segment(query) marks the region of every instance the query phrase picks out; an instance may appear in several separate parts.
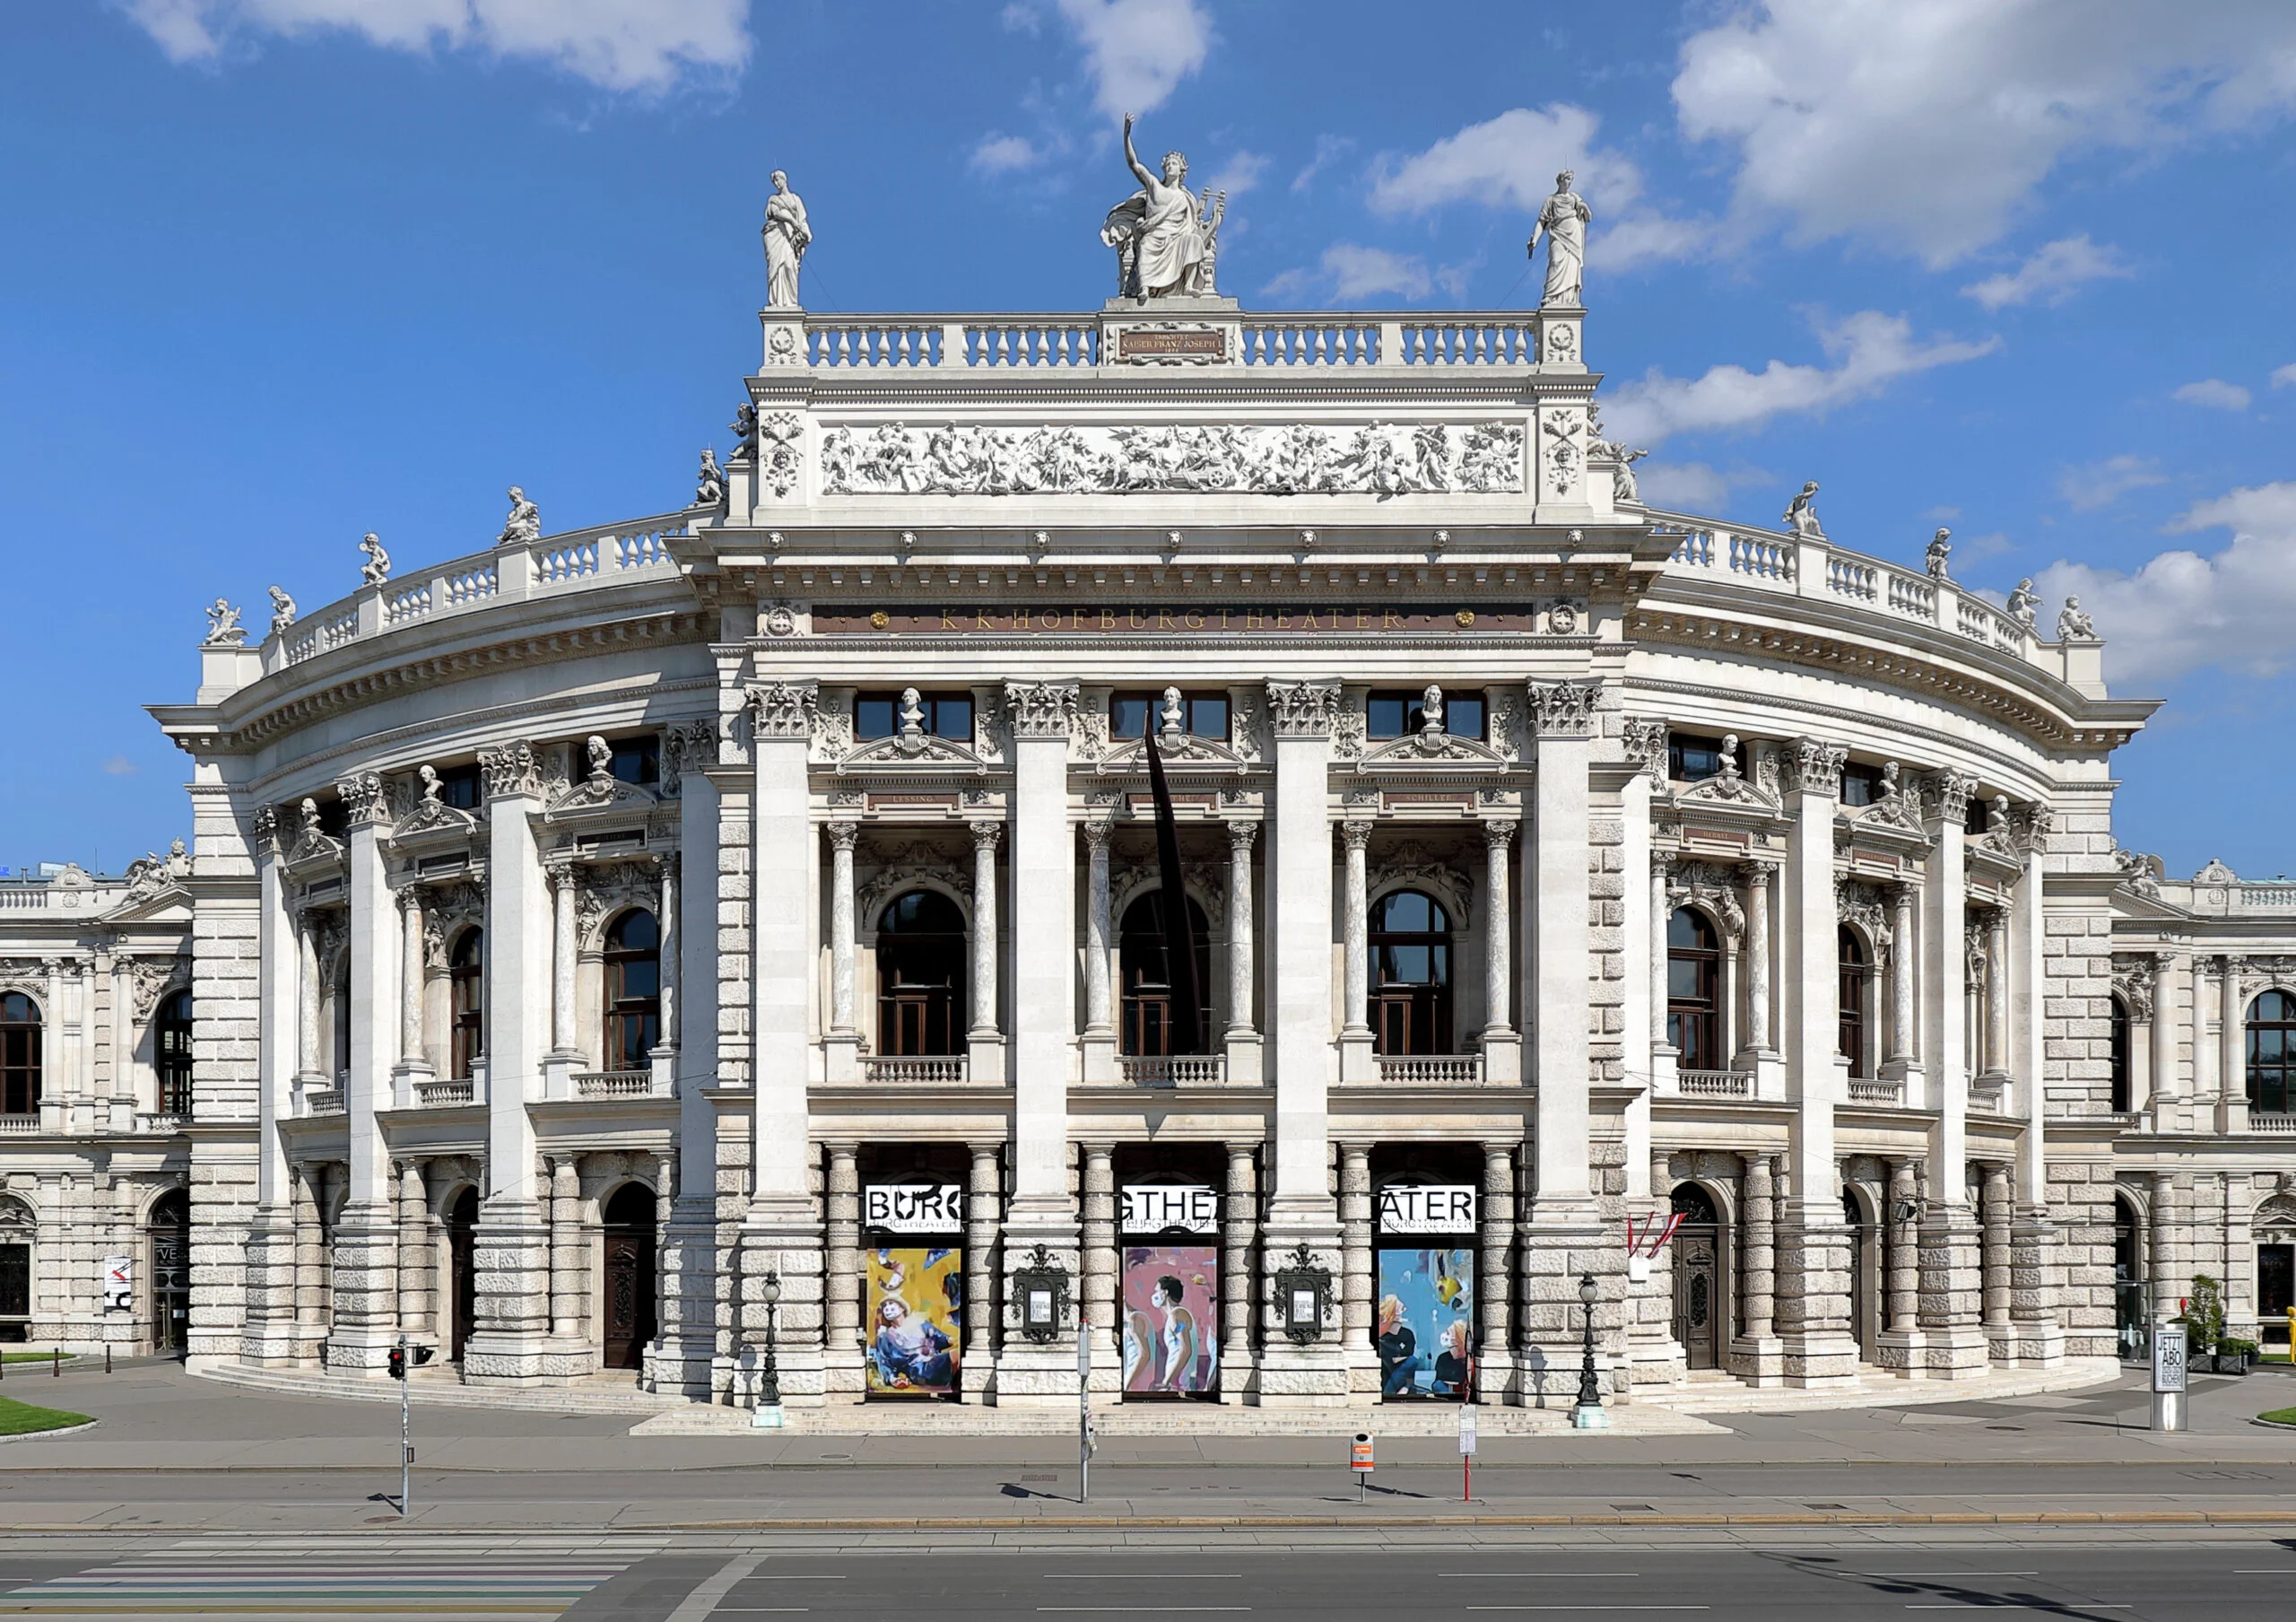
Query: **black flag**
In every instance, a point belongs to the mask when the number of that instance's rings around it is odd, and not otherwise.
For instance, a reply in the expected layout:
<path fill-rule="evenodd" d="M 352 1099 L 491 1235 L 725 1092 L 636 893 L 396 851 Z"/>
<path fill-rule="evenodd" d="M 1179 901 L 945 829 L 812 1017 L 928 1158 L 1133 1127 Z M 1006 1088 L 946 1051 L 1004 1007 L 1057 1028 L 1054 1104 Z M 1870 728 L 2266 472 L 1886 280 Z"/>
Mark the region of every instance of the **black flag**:
<path fill-rule="evenodd" d="M 1160 873 L 1159 909 L 1161 920 L 1170 1002 L 1171 1028 L 1169 1051 L 1175 1054 L 1194 1054 L 1200 1050 L 1203 998 L 1180 860 L 1173 807 L 1155 736 L 1155 716 L 1152 709 L 1144 736 L 1155 811 Z"/>

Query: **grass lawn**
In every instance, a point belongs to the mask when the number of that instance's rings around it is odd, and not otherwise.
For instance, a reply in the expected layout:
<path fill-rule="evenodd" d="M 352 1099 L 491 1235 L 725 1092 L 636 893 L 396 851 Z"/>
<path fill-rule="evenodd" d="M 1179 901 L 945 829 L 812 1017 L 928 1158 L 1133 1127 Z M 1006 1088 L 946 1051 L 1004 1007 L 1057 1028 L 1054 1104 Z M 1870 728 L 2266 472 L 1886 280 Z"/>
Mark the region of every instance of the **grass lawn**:
<path fill-rule="evenodd" d="M 0 1397 L 0 1435 L 14 1435 L 47 1431 L 88 1423 L 88 1417 L 79 1413 L 35 1406 Z"/>
<path fill-rule="evenodd" d="M 53 1362 L 55 1355 L 52 1351 L 13 1351 L 0 1354 L 0 1363 L 10 1365 L 34 1363 L 48 1364 Z M 77 1354 L 64 1354 L 63 1361 L 74 1361 Z"/>
<path fill-rule="evenodd" d="M 2257 1417 L 2262 1419 L 2281 1424 L 2296 1425 L 2296 1408 L 2285 1408 L 2266 1411 Z"/>

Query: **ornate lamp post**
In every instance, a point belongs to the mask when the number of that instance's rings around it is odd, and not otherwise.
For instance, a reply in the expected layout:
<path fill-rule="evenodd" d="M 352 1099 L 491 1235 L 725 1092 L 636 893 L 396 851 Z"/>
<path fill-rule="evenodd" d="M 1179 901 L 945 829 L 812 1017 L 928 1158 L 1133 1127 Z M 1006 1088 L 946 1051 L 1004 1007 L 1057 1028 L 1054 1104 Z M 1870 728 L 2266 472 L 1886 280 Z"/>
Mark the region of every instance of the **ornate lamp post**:
<path fill-rule="evenodd" d="M 1579 1389 L 1572 1417 L 1573 1428 L 1606 1428 L 1608 1417 L 1603 1408 L 1595 1360 L 1593 1314 L 1598 1297 L 1598 1287 L 1593 1273 L 1583 1273 L 1578 1288 L 1584 1320 Z"/>
<path fill-rule="evenodd" d="M 781 1401 L 777 1359 L 777 1306 L 781 1295 L 781 1282 L 777 1269 L 766 1274 L 760 1291 L 768 1313 L 766 1344 L 758 1395 L 761 1406 L 778 1407 Z"/>

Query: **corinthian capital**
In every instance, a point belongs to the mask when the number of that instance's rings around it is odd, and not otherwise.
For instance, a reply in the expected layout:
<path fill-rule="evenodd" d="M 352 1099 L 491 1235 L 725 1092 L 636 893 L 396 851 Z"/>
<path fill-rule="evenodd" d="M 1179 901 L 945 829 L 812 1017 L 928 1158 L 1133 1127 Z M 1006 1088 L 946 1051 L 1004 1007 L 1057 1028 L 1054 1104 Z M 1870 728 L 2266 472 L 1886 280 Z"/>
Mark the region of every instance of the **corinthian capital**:
<path fill-rule="evenodd" d="M 818 685 L 812 682 L 795 683 L 768 683 L 752 689 L 749 697 L 753 738 L 810 740 L 813 714 L 818 700 Z"/>
<path fill-rule="evenodd" d="M 516 795 L 537 796 L 541 789 L 541 764 L 531 745 L 524 740 L 517 740 L 499 747 L 479 751 L 478 760 L 489 800 Z"/>
<path fill-rule="evenodd" d="M 1276 737 L 1324 737 L 1333 733 L 1338 712 L 1340 689 L 1336 683 L 1311 682 L 1287 683 L 1272 681 L 1267 684 L 1268 717 L 1272 731 Z"/>
<path fill-rule="evenodd" d="M 1839 796 L 1841 774 L 1847 760 L 1847 747 L 1823 740 L 1805 737 L 1780 749 L 1780 763 L 1785 792 L 1821 793 L 1831 797 Z"/>
<path fill-rule="evenodd" d="M 1931 819 L 1956 825 L 1964 824 L 1970 800 L 1976 786 L 1975 780 L 1958 771 L 1949 768 L 1929 774 L 1922 781 L 1924 806 Z"/>
<path fill-rule="evenodd" d="M 344 807 L 349 823 L 353 825 L 379 822 L 386 816 L 386 794 L 383 780 L 378 772 L 357 772 L 337 781 L 336 790 Z"/>
<path fill-rule="evenodd" d="M 1004 690 L 1008 728 L 1013 738 L 1068 738 L 1076 719 L 1080 688 L 1075 682 L 1006 682 Z"/>
<path fill-rule="evenodd" d="M 1534 680 L 1526 684 L 1533 733 L 1538 738 L 1592 737 L 1596 726 L 1595 710 L 1602 690 L 1600 681 L 1561 681 L 1544 683 Z"/>

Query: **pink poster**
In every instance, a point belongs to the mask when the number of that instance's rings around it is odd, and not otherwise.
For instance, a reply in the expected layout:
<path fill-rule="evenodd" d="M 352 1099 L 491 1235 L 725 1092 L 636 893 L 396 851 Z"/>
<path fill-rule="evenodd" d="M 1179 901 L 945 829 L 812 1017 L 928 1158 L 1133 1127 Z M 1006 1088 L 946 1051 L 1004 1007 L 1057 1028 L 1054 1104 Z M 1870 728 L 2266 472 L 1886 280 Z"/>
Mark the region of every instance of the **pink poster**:
<path fill-rule="evenodd" d="M 1122 1289 L 1124 1389 L 1128 1394 L 1192 1396 L 1216 1394 L 1219 1276 L 1219 1249 L 1213 1245 L 1134 1245 L 1125 1248 Z"/>

